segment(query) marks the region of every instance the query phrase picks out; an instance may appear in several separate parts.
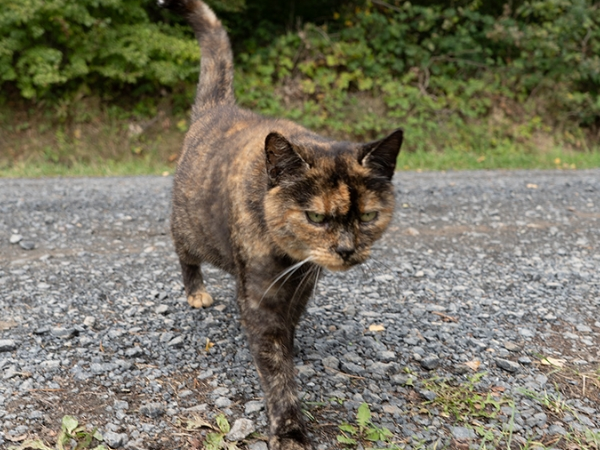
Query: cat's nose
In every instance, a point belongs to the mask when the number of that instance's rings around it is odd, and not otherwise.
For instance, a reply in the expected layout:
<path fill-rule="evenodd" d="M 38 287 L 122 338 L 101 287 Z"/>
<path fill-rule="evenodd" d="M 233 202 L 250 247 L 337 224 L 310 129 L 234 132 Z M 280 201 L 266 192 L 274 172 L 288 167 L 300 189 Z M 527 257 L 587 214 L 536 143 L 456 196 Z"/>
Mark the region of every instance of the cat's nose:
<path fill-rule="evenodd" d="M 353 246 L 343 245 L 339 245 L 336 249 L 336 253 L 337 253 L 345 260 L 349 259 L 355 251 L 355 249 Z"/>

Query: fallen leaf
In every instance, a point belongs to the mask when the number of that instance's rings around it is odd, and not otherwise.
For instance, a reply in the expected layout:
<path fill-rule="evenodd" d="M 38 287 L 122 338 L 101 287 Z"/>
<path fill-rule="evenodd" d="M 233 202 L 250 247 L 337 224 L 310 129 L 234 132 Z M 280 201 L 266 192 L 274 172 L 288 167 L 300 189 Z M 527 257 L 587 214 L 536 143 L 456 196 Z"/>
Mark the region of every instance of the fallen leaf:
<path fill-rule="evenodd" d="M 178 154 L 177 153 L 173 153 L 175 154 L 171 154 L 168 158 L 168 161 L 172 163 L 173 162 L 178 158 Z"/>
<path fill-rule="evenodd" d="M 564 367 L 566 360 L 549 357 L 548 357 L 541 359 L 541 364 L 544 365 L 551 365 L 560 368 Z"/>
<path fill-rule="evenodd" d="M 215 427 L 208 422 L 201 418 L 200 416 L 195 415 L 191 418 L 182 419 L 187 430 L 193 430 L 203 428 L 207 428 L 219 431 Z"/>
<path fill-rule="evenodd" d="M 369 331 L 376 332 L 380 332 L 385 330 L 385 327 L 382 325 L 373 324 L 369 326 Z"/>
<path fill-rule="evenodd" d="M 478 360 L 475 360 L 466 362 L 465 361 L 465 365 L 470 368 L 474 371 L 476 372 L 477 371 L 481 364 L 482 363 Z"/>
<path fill-rule="evenodd" d="M 537 189 L 538 187 L 538 185 L 533 183 L 529 183 L 525 186 L 529 189 Z"/>
<path fill-rule="evenodd" d="M 486 158 L 485 156 L 481 156 L 477 158 L 477 162 L 480 163 L 484 162 Z"/>
<path fill-rule="evenodd" d="M 10 320 L 8 321 L 0 321 L 0 331 L 3 331 L 8 330 L 17 326 L 18 325 L 17 322 L 15 322 Z"/>
<path fill-rule="evenodd" d="M 205 351 L 208 352 L 215 344 L 212 342 L 211 342 L 209 338 L 206 338 L 206 342 Z"/>
<path fill-rule="evenodd" d="M 503 392 L 507 389 L 505 387 L 499 386 L 494 386 L 490 389 L 494 392 Z"/>

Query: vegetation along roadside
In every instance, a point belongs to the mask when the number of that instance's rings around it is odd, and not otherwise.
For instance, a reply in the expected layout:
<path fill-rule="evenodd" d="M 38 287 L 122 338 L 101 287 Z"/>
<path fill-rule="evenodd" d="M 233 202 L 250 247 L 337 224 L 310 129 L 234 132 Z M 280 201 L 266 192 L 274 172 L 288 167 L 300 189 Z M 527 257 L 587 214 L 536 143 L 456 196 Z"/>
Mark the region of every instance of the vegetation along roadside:
<path fill-rule="evenodd" d="M 584 168 L 600 166 L 600 6 L 592 0 L 460 1 L 309 1 L 293 10 L 293 2 L 227 0 L 212 3 L 231 31 L 236 53 L 236 94 L 241 105 L 265 114 L 287 117 L 333 137 L 360 140 L 373 139 L 400 125 L 406 130 L 406 145 L 397 163 L 400 170 L 422 170 L 514 168 Z M 0 176 L 109 175 L 171 173 L 187 126 L 188 110 L 198 77 L 199 57 L 193 37 L 177 18 L 155 6 L 153 1 L 116 0 L 108 3 L 85 0 L 68 9 L 61 0 L 45 2 L 9 2 L 0 17 Z"/>

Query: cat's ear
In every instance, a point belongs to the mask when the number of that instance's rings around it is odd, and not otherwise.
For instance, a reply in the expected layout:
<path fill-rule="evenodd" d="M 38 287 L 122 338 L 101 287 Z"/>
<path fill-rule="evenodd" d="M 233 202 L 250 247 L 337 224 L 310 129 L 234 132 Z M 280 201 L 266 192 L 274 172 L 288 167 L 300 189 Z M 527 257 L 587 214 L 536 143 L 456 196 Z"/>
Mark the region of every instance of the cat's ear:
<path fill-rule="evenodd" d="M 308 168 L 309 166 L 296 151 L 291 143 L 282 135 L 276 132 L 272 132 L 266 137 L 265 144 L 266 166 L 269 181 L 272 186 L 277 185 L 283 177 L 296 174 Z"/>
<path fill-rule="evenodd" d="M 394 173 L 396 165 L 396 160 L 400 150 L 403 140 L 403 129 L 397 129 L 386 137 L 378 141 L 364 144 L 359 155 L 359 163 L 365 167 L 370 169 L 376 173 L 391 179 Z"/>

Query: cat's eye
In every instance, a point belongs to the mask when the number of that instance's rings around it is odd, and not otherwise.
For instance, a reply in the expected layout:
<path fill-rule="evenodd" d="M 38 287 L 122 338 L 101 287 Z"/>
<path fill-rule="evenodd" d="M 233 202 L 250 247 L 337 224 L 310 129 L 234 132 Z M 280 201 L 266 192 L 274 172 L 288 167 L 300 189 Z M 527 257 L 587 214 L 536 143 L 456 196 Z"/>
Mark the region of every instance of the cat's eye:
<path fill-rule="evenodd" d="M 368 212 L 361 214 L 360 219 L 363 222 L 370 222 L 374 220 L 377 216 L 379 214 L 375 211 L 371 212 Z"/>
<path fill-rule="evenodd" d="M 314 212 L 307 211 L 306 214 L 310 222 L 318 224 L 323 223 L 325 220 L 325 215 Z"/>

